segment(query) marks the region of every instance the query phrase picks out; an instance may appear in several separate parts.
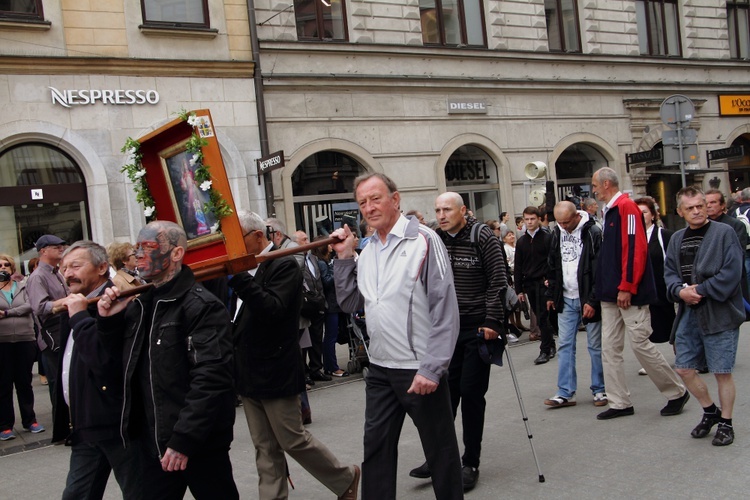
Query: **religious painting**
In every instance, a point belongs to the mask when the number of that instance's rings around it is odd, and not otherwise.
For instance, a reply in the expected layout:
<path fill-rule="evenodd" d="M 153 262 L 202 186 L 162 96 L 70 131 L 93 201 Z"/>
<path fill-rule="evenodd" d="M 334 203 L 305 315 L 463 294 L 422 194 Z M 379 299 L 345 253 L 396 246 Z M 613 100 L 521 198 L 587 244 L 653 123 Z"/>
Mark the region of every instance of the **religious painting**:
<path fill-rule="evenodd" d="M 158 153 L 162 162 L 178 224 L 183 227 L 189 241 L 212 234 L 218 226 L 218 222 L 213 213 L 205 211 L 204 207 L 210 201 L 210 194 L 208 189 L 204 190 L 195 181 L 195 172 L 196 168 L 192 156 L 185 148 L 186 140 Z"/>

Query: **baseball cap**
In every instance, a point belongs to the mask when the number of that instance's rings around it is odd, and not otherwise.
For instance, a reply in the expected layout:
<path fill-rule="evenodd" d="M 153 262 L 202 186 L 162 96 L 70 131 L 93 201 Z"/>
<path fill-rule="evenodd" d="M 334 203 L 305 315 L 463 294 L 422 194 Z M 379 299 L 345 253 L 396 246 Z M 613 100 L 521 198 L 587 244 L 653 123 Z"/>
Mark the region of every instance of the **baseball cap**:
<path fill-rule="evenodd" d="M 37 252 L 44 248 L 48 246 L 61 245 L 67 245 L 67 242 L 54 235 L 47 234 L 42 236 L 36 241 L 35 245 Z"/>

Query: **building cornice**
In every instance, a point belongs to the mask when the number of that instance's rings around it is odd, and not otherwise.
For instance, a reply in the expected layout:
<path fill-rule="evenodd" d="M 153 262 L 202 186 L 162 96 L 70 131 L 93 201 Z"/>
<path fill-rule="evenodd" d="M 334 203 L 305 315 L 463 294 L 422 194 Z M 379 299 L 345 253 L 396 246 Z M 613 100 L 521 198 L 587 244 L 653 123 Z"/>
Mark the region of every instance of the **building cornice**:
<path fill-rule="evenodd" d="M 57 75 L 96 74 L 122 76 L 153 77 L 190 77 L 213 78 L 252 78 L 255 66 L 254 61 L 212 61 L 121 58 L 45 57 L 13 56 L 0 56 L 0 74 Z"/>

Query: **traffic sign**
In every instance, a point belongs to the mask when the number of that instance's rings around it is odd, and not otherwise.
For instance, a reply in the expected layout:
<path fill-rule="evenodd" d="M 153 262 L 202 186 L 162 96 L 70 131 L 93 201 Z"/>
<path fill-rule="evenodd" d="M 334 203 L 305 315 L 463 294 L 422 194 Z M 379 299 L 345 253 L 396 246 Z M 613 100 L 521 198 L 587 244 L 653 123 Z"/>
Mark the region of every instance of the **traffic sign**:
<path fill-rule="evenodd" d="M 687 126 L 693 118 L 695 114 L 695 108 L 691 100 L 684 95 L 676 94 L 665 99 L 662 103 L 660 109 L 660 116 L 663 123 L 673 129 Z"/>
<path fill-rule="evenodd" d="M 680 144 L 677 130 L 666 130 L 662 132 L 662 142 L 664 146 L 676 146 Z M 681 131 L 682 137 L 682 145 L 695 144 L 697 141 L 697 130 L 693 129 L 684 129 Z"/>
<path fill-rule="evenodd" d="M 673 165 L 680 165 L 680 148 L 675 146 L 664 146 L 664 165 L 669 168 Z M 686 164 L 699 162 L 699 159 L 697 145 L 693 144 L 694 145 L 687 145 L 683 146 L 682 163 Z"/>

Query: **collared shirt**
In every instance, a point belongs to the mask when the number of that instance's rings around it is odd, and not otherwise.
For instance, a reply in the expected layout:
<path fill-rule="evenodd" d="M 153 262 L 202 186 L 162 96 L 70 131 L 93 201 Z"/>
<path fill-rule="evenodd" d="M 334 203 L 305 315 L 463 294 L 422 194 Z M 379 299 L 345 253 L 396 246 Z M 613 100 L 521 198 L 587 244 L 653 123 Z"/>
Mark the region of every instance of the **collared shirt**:
<path fill-rule="evenodd" d="M 610 209 L 611 209 L 614 204 L 618 198 L 623 194 L 619 190 L 603 208 L 603 215 L 606 215 L 606 212 Z"/>
<path fill-rule="evenodd" d="M 75 343 L 75 340 L 71 329 L 63 356 L 62 361 L 62 373 L 63 393 L 64 399 L 67 405 L 70 406 L 69 395 L 70 364 L 71 366 L 73 348 Z M 97 297 L 101 294 L 104 287 L 105 287 L 107 283 L 106 281 L 85 297 L 88 299 Z"/>
<path fill-rule="evenodd" d="M 27 283 L 27 293 L 30 305 L 35 316 L 39 320 L 40 325 L 48 319 L 52 312 L 52 302 L 68 295 L 69 291 L 64 279 L 60 272 L 54 267 L 47 263 L 40 261 L 37 267 L 29 277 Z"/>
<path fill-rule="evenodd" d="M 398 219 L 387 235 L 385 243 L 383 243 L 378 233 L 374 234 L 371 238 L 369 244 L 373 245 L 375 250 L 378 284 L 378 294 L 380 297 L 381 286 L 380 277 L 387 275 L 385 271 L 384 267 L 388 260 L 388 258 L 399 241 L 403 239 L 405 235 L 405 231 L 409 221 L 406 217 L 402 215 Z"/>

